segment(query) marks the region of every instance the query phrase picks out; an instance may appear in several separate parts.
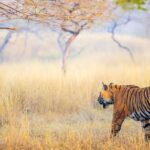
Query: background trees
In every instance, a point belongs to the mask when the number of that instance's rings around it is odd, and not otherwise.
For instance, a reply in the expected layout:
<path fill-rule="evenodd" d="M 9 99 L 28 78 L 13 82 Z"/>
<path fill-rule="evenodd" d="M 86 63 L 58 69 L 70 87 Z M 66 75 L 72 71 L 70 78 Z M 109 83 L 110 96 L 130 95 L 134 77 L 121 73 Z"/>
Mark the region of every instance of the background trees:
<path fill-rule="evenodd" d="M 147 0 L 116 0 L 112 1 L 94 0 L 8 0 L 0 2 L 0 25 L 1 23 L 0 29 L 17 30 L 17 24 L 19 20 L 23 20 L 29 22 L 35 22 L 38 24 L 42 24 L 48 26 L 52 30 L 58 33 L 58 39 L 57 39 L 62 55 L 62 68 L 65 73 L 66 69 L 66 63 L 68 55 L 70 50 L 70 46 L 79 34 L 84 30 L 89 29 L 97 25 L 100 25 L 111 18 L 115 19 L 115 15 L 114 11 L 119 7 L 121 7 L 127 11 L 133 9 L 146 10 L 146 6 Z M 133 60 L 133 55 L 129 48 L 121 44 L 115 37 L 115 30 L 120 23 L 114 22 L 114 24 L 111 31 L 112 35 L 112 39 L 122 48 L 128 51 L 128 52 Z M 2 44 L 1 49 L 3 49 L 9 42 L 9 38 L 11 38 L 12 31 L 10 31 L 4 40 Z M 128 19 L 122 23 L 126 23 L 130 20 Z M 21 30 L 24 30 L 23 26 Z M 28 32 L 32 31 L 28 29 Z"/>

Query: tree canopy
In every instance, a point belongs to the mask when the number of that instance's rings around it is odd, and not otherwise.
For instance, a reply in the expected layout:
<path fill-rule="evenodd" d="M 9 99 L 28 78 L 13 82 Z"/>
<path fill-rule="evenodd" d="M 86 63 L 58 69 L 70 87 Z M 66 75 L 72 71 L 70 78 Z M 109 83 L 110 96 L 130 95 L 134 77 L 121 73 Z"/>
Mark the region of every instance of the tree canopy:
<path fill-rule="evenodd" d="M 142 10 L 146 10 L 145 4 L 147 4 L 145 3 L 149 1 L 147 0 L 115 0 L 116 4 L 122 7 L 127 10 L 135 9 Z"/>

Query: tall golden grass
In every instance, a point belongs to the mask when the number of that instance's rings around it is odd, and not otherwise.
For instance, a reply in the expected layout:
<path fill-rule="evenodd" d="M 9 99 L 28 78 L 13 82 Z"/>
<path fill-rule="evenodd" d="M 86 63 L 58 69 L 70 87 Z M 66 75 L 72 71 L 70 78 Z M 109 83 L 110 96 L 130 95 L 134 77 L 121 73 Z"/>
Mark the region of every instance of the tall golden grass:
<path fill-rule="evenodd" d="M 131 149 L 138 150 L 147 150 L 150 146 L 144 142 L 144 136 L 141 128 L 140 123 L 127 119 L 123 125 L 121 132 L 115 139 L 111 140 L 109 137 L 111 125 L 112 107 L 104 110 L 100 107 L 96 100 L 101 89 L 101 82 L 103 81 L 107 83 L 112 82 L 123 84 L 135 84 L 141 86 L 148 86 L 150 83 L 150 73 L 148 65 L 142 64 L 134 65 L 136 64 L 119 64 L 115 65 L 111 64 L 98 64 L 96 65 L 89 62 L 88 64 L 80 62 L 76 63 L 69 62 L 67 73 L 64 77 L 58 63 L 48 64 L 50 63 L 43 63 L 33 62 L 35 63 L 13 64 L 2 64 L 0 67 L 0 149 L 17 150 L 50 150 L 48 149 L 57 150 L 79 150 L 83 149 L 94 150 L 127 150 Z"/>

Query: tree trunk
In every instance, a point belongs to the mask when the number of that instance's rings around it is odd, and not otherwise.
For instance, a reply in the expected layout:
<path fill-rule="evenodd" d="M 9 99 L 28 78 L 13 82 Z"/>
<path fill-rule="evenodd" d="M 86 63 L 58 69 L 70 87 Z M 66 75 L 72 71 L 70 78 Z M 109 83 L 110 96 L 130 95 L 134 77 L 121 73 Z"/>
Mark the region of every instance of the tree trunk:
<path fill-rule="evenodd" d="M 63 54 L 62 59 L 62 69 L 64 76 L 66 73 L 66 56 L 67 55 Z"/>
<path fill-rule="evenodd" d="M 3 62 L 3 52 L 6 47 L 9 43 L 11 39 L 13 32 L 14 31 L 9 31 L 6 36 L 3 42 L 1 43 L 0 44 L 0 63 Z"/>

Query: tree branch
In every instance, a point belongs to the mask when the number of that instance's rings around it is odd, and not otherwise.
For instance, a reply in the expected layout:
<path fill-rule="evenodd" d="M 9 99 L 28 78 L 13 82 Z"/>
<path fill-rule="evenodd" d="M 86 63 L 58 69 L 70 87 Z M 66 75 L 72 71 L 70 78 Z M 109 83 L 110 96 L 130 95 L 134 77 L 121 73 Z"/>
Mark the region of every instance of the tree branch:
<path fill-rule="evenodd" d="M 4 49 L 8 44 L 12 36 L 13 31 L 9 31 L 5 38 L 3 42 L 0 46 L 0 52 L 1 54 Z"/>
<path fill-rule="evenodd" d="M 5 30 L 11 30 L 15 31 L 17 29 L 15 28 L 11 27 L 13 28 L 9 27 L 0 27 L 0 29 Z"/>
<path fill-rule="evenodd" d="M 115 22 L 114 23 L 113 28 L 112 26 L 111 35 L 112 33 L 111 37 L 114 42 L 121 48 L 128 52 L 129 55 L 132 61 L 134 62 L 134 56 L 131 50 L 131 49 L 126 46 L 125 46 L 122 44 L 121 44 L 119 40 L 118 41 L 115 35 L 116 35 L 116 30 L 119 26 L 127 24 L 130 20 L 129 16 L 127 20 L 126 21 L 126 22 L 118 24 Z"/>

